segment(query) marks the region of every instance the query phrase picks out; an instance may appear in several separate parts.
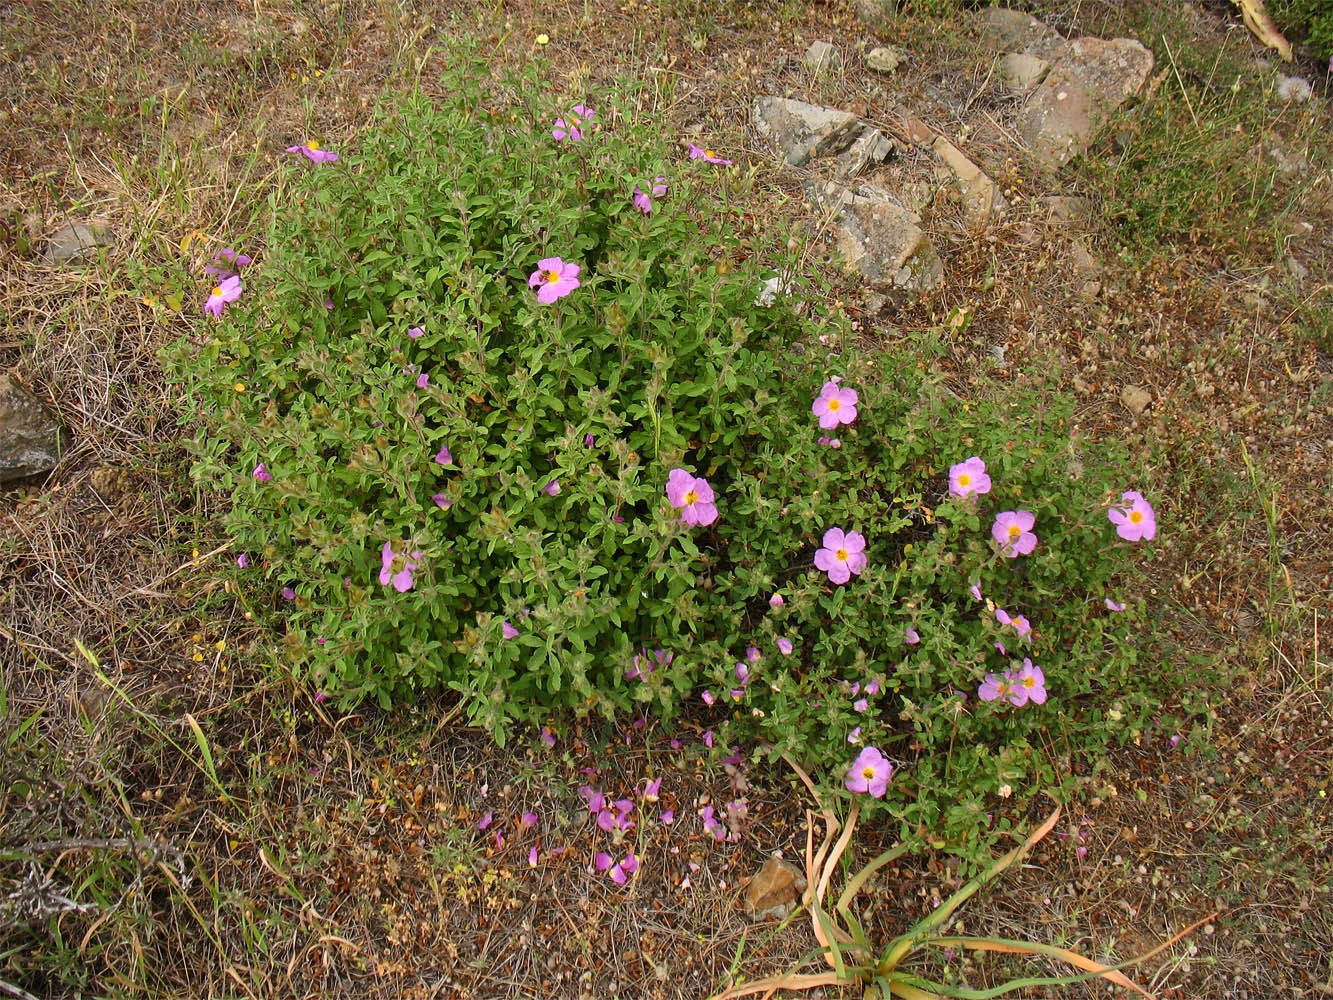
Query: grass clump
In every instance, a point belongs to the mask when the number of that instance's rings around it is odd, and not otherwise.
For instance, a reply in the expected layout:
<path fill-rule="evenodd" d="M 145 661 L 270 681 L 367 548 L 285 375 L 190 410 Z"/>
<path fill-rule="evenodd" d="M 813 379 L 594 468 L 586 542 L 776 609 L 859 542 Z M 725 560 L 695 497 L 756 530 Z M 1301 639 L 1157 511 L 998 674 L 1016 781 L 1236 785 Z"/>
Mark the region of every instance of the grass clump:
<path fill-rule="evenodd" d="M 1317 175 L 1323 153 L 1319 115 L 1281 96 L 1276 72 L 1258 73 L 1243 49 L 1227 45 L 1200 46 L 1179 13 L 1155 9 L 1127 28 L 1152 48 L 1165 74 L 1159 86 L 1141 101 L 1130 104 L 1102 129 L 1084 156 L 1071 165 L 1081 184 L 1100 195 L 1103 211 L 1124 247 L 1148 257 L 1164 248 L 1206 251 L 1232 261 L 1272 261 L 1282 248 L 1284 225 Z"/>
<path fill-rule="evenodd" d="M 536 69 L 496 85 L 482 60 L 456 52 L 438 102 L 418 93 L 386 104 L 375 124 L 337 163 L 299 164 L 276 197 L 266 253 L 244 273 L 244 291 L 198 339 L 179 344 L 174 363 L 200 427 L 196 476 L 233 499 L 224 524 L 234 541 L 240 592 L 283 633 L 279 656 L 320 692 L 348 706 L 370 698 L 387 705 L 443 690 L 456 692 L 469 719 L 503 741 L 515 726 L 561 725 L 573 717 L 672 719 L 686 713 L 711 746 L 760 739 L 776 754 L 825 763 L 824 782 L 839 787 L 859 744 L 908 762 L 887 798 L 909 832 L 974 846 L 987 823 L 985 797 L 1012 784 L 1032 790 L 1068 775 L 1067 758 L 1141 730 L 1168 678 L 1141 660 L 1136 635 L 1146 603 L 1122 581 L 1142 555 L 1117 537 L 1106 511 L 1130 487 L 1130 457 L 1112 444 L 1091 455 L 1071 435 L 1071 403 L 1058 395 L 1045 407 L 1011 390 L 973 406 L 956 398 L 929 369 L 933 346 L 864 357 L 836 322 L 817 328 L 757 294 L 783 260 L 753 258 L 724 224 L 732 175 L 712 150 L 671 151 L 661 142 L 662 124 L 615 97 L 546 99 Z M 1039 543 L 1031 554 L 1013 556 L 992 534 L 1005 512 L 1030 514 Z M 983 455 L 993 489 L 959 491 L 950 467 Z M 984 701 L 1006 677 L 1010 693 Z"/>

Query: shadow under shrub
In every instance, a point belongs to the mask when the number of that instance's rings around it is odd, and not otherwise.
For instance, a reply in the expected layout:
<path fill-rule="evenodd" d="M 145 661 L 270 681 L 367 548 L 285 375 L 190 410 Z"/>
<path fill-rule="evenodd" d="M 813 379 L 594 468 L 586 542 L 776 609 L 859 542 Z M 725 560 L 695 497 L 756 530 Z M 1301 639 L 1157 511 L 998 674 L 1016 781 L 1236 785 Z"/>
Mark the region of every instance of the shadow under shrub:
<path fill-rule="evenodd" d="M 469 719 L 504 740 L 515 724 L 557 726 L 569 716 L 674 718 L 687 709 L 719 746 L 756 739 L 821 768 L 836 788 L 860 744 L 880 746 L 901 765 L 887 800 L 907 831 L 967 846 L 987 827 L 985 797 L 1011 782 L 1019 800 L 1067 776 L 1068 766 L 1033 748 L 1057 739 L 1056 756 L 1084 752 L 1142 728 L 1165 678 L 1139 661 L 1135 596 L 1116 581 L 1140 556 L 1116 537 L 1105 510 L 1131 482 L 1128 457 L 1110 445 L 1088 455 L 1072 436 L 1070 402 L 1052 393 L 969 405 L 930 375 L 930 348 L 864 355 L 832 326 L 819 335 L 784 306 L 755 302 L 767 274 L 724 224 L 736 174 L 668 147 L 661 122 L 635 115 L 631 94 L 601 97 L 580 142 L 554 140 L 551 124 L 585 96 L 547 104 L 534 69 L 493 98 L 486 67 L 460 53 L 438 103 L 419 94 L 395 100 L 336 166 L 295 163 L 275 201 L 265 257 L 245 273 L 245 294 L 174 357 L 199 433 L 196 476 L 233 499 L 225 525 L 248 566 L 236 569 L 241 592 L 281 628 L 280 657 L 316 688 L 348 706 L 370 697 L 384 705 L 445 688 L 459 693 Z M 977 701 L 982 678 L 1016 668 L 1028 656 L 1044 669 L 1051 700 L 1022 707 Z M 823 534 L 833 526 L 865 535 L 867 567 L 840 586 L 812 566 Z M 689 527 L 664 492 L 673 468 L 705 478 L 716 493 L 717 521 Z M 1008 559 L 990 537 L 995 514 L 1030 510 L 1040 542 L 1034 554 Z M 860 393 L 856 421 L 822 432 L 810 405 L 833 378 Z M 547 304 L 528 285 L 541 259 L 579 263 L 579 287 Z M 949 497 L 947 468 L 975 454 L 986 459 L 995 489 L 982 497 Z M 996 620 L 997 606 L 1032 622 L 1026 639 Z M 631 199 L 665 185 L 645 215 Z M 1108 596 L 1131 605 L 1121 617 L 1105 610 Z"/>

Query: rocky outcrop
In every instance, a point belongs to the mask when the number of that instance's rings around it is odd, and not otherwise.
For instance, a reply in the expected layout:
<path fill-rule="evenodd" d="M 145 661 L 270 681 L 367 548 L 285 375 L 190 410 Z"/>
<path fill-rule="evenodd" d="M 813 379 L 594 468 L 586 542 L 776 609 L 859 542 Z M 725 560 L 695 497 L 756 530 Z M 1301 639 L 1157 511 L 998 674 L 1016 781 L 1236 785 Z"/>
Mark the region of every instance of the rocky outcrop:
<path fill-rule="evenodd" d="M 0 484 L 50 472 L 59 461 L 61 453 L 60 429 L 54 418 L 38 398 L 20 386 L 8 375 L 0 375 Z"/>
<path fill-rule="evenodd" d="M 1002 8 L 989 8 L 980 15 L 981 32 L 1004 54 L 998 67 L 1001 81 L 1012 91 L 1030 95 L 1016 122 L 1018 133 L 1038 160 L 1055 167 L 1084 151 L 1094 132 L 1124 101 L 1142 91 L 1155 66 L 1152 53 L 1136 40 L 1120 38 L 1108 40 L 1089 36 L 1068 40 L 1030 15 Z"/>

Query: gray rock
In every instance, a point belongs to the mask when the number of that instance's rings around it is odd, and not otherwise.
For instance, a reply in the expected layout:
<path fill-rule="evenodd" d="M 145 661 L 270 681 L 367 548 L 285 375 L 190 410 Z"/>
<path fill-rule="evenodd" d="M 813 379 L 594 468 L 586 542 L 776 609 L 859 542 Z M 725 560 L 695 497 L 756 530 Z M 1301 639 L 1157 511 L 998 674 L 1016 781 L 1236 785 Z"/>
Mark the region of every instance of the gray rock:
<path fill-rule="evenodd" d="M 905 55 L 901 50 L 891 47 L 875 47 L 866 56 L 866 65 L 873 70 L 885 73 L 893 73 L 904 60 Z"/>
<path fill-rule="evenodd" d="M 1036 56 L 1023 53 L 1008 53 L 1001 58 L 998 68 L 999 78 L 1006 88 L 1015 93 L 1027 93 L 1039 84 L 1051 66 L 1049 62 Z"/>
<path fill-rule="evenodd" d="M 1154 401 L 1151 392 L 1132 384 L 1127 384 L 1122 389 L 1120 396 L 1121 403 L 1136 416 L 1142 416 L 1145 411 Z"/>
<path fill-rule="evenodd" d="M 58 264 L 78 261 L 95 255 L 96 247 L 111 245 L 113 237 L 112 231 L 109 226 L 77 222 L 69 222 L 62 226 L 48 241 L 44 254 L 45 261 L 49 264 Z"/>
<path fill-rule="evenodd" d="M 952 143 L 942 135 L 936 135 L 930 147 L 952 174 L 964 203 L 966 223 L 970 232 L 977 232 L 984 229 L 993 221 L 997 220 L 1007 212 L 1008 206 L 993 181 Z"/>
<path fill-rule="evenodd" d="M 849 148 L 864 128 L 857 116 L 848 112 L 775 96 L 761 96 L 755 99 L 752 110 L 752 120 L 758 132 L 778 148 L 787 166 L 801 166 L 812 157 L 837 154 Z"/>
<path fill-rule="evenodd" d="M 60 430 L 58 424 L 38 398 L 17 384 L 7 375 L 0 375 L 0 483 L 47 473 L 59 462 L 61 451 Z"/>
<path fill-rule="evenodd" d="M 1066 195 L 1050 195 L 1039 200 L 1049 213 L 1049 223 L 1058 228 L 1080 229 L 1087 228 L 1093 219 L 1095 203 L 1090 198 Z"/>
<path fill-rule="evenodd" d="M 854 5 L 860 18 L 868 25 L 873 28 L 885 27 L 893 22 L 897 9 L 897 0 L 854 0 Z"/>
<path fill-rule="evenodd" d="M 842 64 L 841 55 L 837 47 L 828 42 L 817 40 L 811 44 L 804 57 L 805 66 L 816 72 L 832 72 L 838 70 Z"/>
<path fill-rule="evenodd" d="M 943 283 L 943 265 L 935 249 L 919 226 L 920 217 L 905 207 L 888 191 L 866 185 L 854 188 L 830 182 L 817 189 L 815 196 L 818 204 L 834 218 L 836 246 L 847 266 L 878 285 L 914 291 L 935 289 Z"/>
<path fill-rule="evenodd" d="M 1067 43 L 1064 52 L 1057 65 L 1080 81 L 1093 96 L 1104 114 L 1114 110 L 1128 98 L 1140 92 L 1152 73 L 1155 63 L 1152 53 L 1136 40 L 1125 38 L 1104 39 L 1092 37 L 1081 37 Z"/>
<path fill-rule="evenodd" d="M 1304 176 L 1310 172 L 1310 163 L 1304 154 L 1298 151 L 1293 151 L 1280 144 L 1276 144 L 1268 151 L 1278 171 L 1284 174 Z"/>
<path fill-rule="evenodd" d="M 1051 68 L 1044 80 L 1033 92 L 1016 123 L 1018 132 L 1037 157 L 1048 165 L 1058 166 L 1083 151 L 1094 132 L 1112 111 L 1143 87 L 1154 67 L 1153 55 L 1136 40 L 1081 38 L 1067 43 L 1064 56 Z"/>
<path fill-rule="evenodd" d="M 1023 51 L 1032 46 L 1061 40 L 1058 33 L 1030 14 L 1000 7 L 989 7 L 980 12 L 978 26 L 983 36 L 1001 51 Z"/>
<path fill-rule="evenodd" d="M 869 168 L 884 162 L 898 151 L 893 141 L 877 129 L 868 128 L 858 137 L 848 149 L 838 155 L 835 173 L 841 178 L 852 178 Z"/>

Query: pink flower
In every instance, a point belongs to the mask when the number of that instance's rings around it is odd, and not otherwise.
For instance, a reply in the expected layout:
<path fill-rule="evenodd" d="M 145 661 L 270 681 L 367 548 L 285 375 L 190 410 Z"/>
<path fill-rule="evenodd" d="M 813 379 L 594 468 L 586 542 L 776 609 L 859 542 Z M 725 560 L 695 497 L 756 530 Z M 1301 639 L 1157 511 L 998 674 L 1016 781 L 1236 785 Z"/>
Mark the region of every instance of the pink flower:
<path fill-rule="evenodd" d="M 295 590 L 289 586 L 285 586 L 280 590 L 281 597 L 285 600 L 290 601 L 295 600 L 296 594 Z"/>
<path fill-rule="evenodd" d="M 502 635 L 504 639 L 511 640 L 519 636 L 519 630 L 512 625 L 508 620 L 502 620 Z"/>
<path fill-rule="evenodd" d="M 553 479 L 542 487 L 541 491 L 547 495 L 553 497 L 557 496 L 561 493 L 561 488 L 558 480 Z"/>
<path fill-rule="evenodd" d="M 564 141 L 579 142 L 584 136 L 584 126 L 595 117 L 595 111 L 581 104 L 572 107 L 568 122 L 563 118 L 556 119 L 552 132 L 553 137 L 558 141 Z"/>
<path fill-rule="evenodd" d="M 1030 700 L 1037 704 L 1044 704 L 1047 698 L 1043 671 L 1029 659 L 1025 657 L 1022 668 L 1018 672 L 1006 675 L 1010 683 L 1009 700 L 1016 706 L 1022 706 Z"/>
<path fill-rule="evenodd" d="M 599 813 L 605 809 L 606 801 L 604 795 L 590 785 L 579 786 L 578 791 L 591 813 Z"/>
<path fill-rule="evenodd" d="M 656 668 L 669 666 L 674 658 L 674 653 L 663 649 L 658 649 L 652 652 L 645 648 L 633 657 L 632 665 L 626 671 L 626 678 L 645 680 Z"/>
<path fill-rule="evenodd" d="M 780 638 L 776 640 L 776 644 L 779 651 L 785 655 L 791 654 L 793 650 L 793 644 L 788 638 Z"/>
<path fill-rule="evenodd" d="M 650 214 L 652 210 L 652 198 L 662 198 L 668 191 L 665 177 L 656 177 L 651 188 L 651 195 L 644 193 L 639 187 L 635 186 L 632 200 L 635 207 L 645 214 Z"/>
<path fill-rule="evenodd" d="M 768 603 L 772 609 L 780 608 L 785 604 L 785 600 L 780 593 L 774 593 L 770 598 Z"/>
<path fill-rule="evenodd" d="M 864 691 L 866 695 L 873 696 L 878 694 L 881 688 L 880 682 L 878 678 L 872 678 L 865 686 Z"/>
<path fill-rule="evenodd" d="M 859 713 L 863 713 L 868 710 L 868 698 L 858 698 L 853 704 L 853 709 Z"/>
<path fill-rule="evenodd" d="M 442 509 L 448 509 L 453 505 L 453 501 L 445 494 L 441 492 L 433 495 L 432 500 L 436 505 Z"/>
<path fill-rule="evenodd" d="M 658 801 L 660 794 L 660 789 L 662 780 L 661 777 L 647 781 L 642 796 L 645 802 L 653 803 Z"/>
<path fill-rule="evenodd" d="M 836 584 L 846 584 L 852 574 L 860 574 L 867 564 L 867 559 L 864 553 L 866 539 L 856 531 L 844 533 L 842 529 L 834 527 L 826 531 L 822 538 L 823 547 L 817 550 L 814 557 L 815 566 L 828 574 L 829 580 Z"/>
<path fill-rule="evenodd" d="M 912 645 L 919 644 L 920 640 L 920 636 L 915 629 L 908 627 L 905 632 L 904 640 L 906 644 Z"/>
<path fill-rule="evenodd" d="M 1109 611 L 1116 612 L 1121 612 L 1125 610 L 1126 604 L 1115 601 L 1109 597 L 1105 599 L 1105 606 Z"/>
<path fill-rule="evenodd" d="M 205 312 L 215 317 L 220 317 L 227 304 L 238 299 L 243 289 L 240 279 L 236 274 L 221 280 L 218 285 L 213 288 L 203 308 Z"/>
<path fill-rule="evenodd" d="M 205 266 L 204 271 L 211 276 L 223 279 L 233 276 L 242 268 L 252 263 L 252 258 L 247 255 L 238 253 L 234 248 L 224 248 L 215 255 L 211 264 Z"/>
<path fill-rule="evenodd" d="M 425 333 L 424 328 L 417 326 L 409 327 L 408 334 L 409 338 L 416 339 L 422 337 Z"/>
<path fill-rule="evenodd" d="M 864 748 L 848 770 L 844 784 L 853 793 L 867 793 L 876 798 L 882 798 L 887 790 L 887 785 L 893 770 L 893 766 L 876 747 L 870 746 Z"/>
<path fill-rule="evenodd" d="M 818 444 L 836 449 L 840 449 L 842 445 L 840 439 L 827 436 L 820 436 L 817 440 Z"/>
<path fill-rule="evenodd" d="M 661 811 L 659 818 L 661 823 L 665 825 L 670 825 L 674 820 L 674 810 L 667 809 Z"/>
<path fill-rule="evenodd" d="M 969 589 L 969 591 L 974 598 L 979 601 L 983 599 L 982 592 L 979 583 L 974 583 Z"/>
<path fill-rule="evenodd" d="M 556 737 L 552 730 L 546 726 L 541 727 L 540 736 L 544 744 L 549 748 L 555 747 L 556 742 Z"/>
<path fill-rule="evenodd" d="M 847 737 L 847 742 L 854 745 L 858 745 L 861 741 L 862 726 L 857 726 L 851 731 Z"/>
<path fill-rule="evenodd" d="M 1141 540 L 1154 540 L 1157 528 L 1154 509 L 1138 491 L 1127 491 L 1122 494 L 1122 507 L 1112 507 L 1108 512 L 1108 519 L 1117 526 L 1117 533 L 1121 538 L 1133 542 Z"/>
<path fill-rule="evenodd" d="M 681 521 L 690 526 L 707 526 L 717 519 L 718 513 L 714 502 L 715 498 L 712 488 L 705 479 L 694 476 L 682 467 L 670 470 L 666 489 L 667 499 L 672 506 L 682 508 Z"/>
<path fill-rule="evenodd" d="M 1035 523 L 1035 517 L 1030 511 L 1002 511 L 995 519 L 991 530 L 993 538 L 1002 546 L 1003 554 L 1010 558 L 1032 553 L 1037 544 L 1037 538 L 1032 529 Z"/>
<path fill-rule="evenodd" d="M 691 159 L 703 159 L 707 162 L 722 165 L 731 165 L 733 161 L 721 158 L 711 149 L 706 149 L 698 146 L 692 143 L 688 143 L 689 155 Z"/>
<path fill-rule="evenodd" d="M 590 432 L 585 434 L 584 441 L 585 447 L 590 448 L 595 447 L 595 436 Z"/>
<path fill-rule="evenodd" d="M 611 867 L 609 874 L 613 881 L 620 885 L 625 885 L 629 877 L 639 868 L 639 860 L 631 853 L 619 863 Z"/>
<path fill-rule="evenodd" d="M 823 385 L 820 396 L 812 403 L 812 412 L 819 417 L 819 426 L 825 430 L 830 430 L 841 424 L 850 424 L 857 418 L 858 393 L 852 388 L 841 387 L 836 380 L 830 380 Z"/>
<path fill-rule="evenodd" d="M 260 462 L 255 468 L 252 473 L 255 479 L 263 482 L 267 482 L 271 480 L 272 476 L 268 470 L 265 462 Z"/>
<path fill-rule="evenodd" d="M 578 278 L 581 268 L 578 264 L 565 262 L 559 257 L 539 259 L 538 269 L 530 275 L 529 284 L 530 288 L 539 288 L 537 299 L 540 303 L 549 304 L 569 294 L 581 284 Z"/>
<path fill-rule="evenodd" d="M 528 863 L 531 868 L 537 868 L 540 858 L 538 847 L 534 844 L 530 849 L 528 856 Z"/>
<path fill-rule="evenodd" d="M 701 699 L 706 705 L 711 706 L 715 703 L 716 699 L 714 694 L 709 690 L 704 690 L 701 695 Z"/>
<path fill-rule="evenodd" d="M 980 495 L 988 493 L 991 489 L 992 482 L 986 471 L 985 463 L 976 455 L 950 467 L 949 475 L 949 493 L 957 498 L 975 494 Z"/>
<path fill-rule="evenodd" d="M 382 585 L 392 584 L 399 593 L 407 592 L 413 585 L 413 571 L 418 569 L 424 554 L 420 551 L 413 551 L 411 555 L 394 553 L 391 542 L 385 541 L 381 554 L 382 564 L 379 580 Z"/>
<path fill-rule="evenodd" d="M 416 386 L 420 389 L 426 389 L 429 383 L 429 376 L 425 373 L 421 373 L 416 380 Z"/>
<path fill-rule="evenodd" d="M 980 700 L 989 702 L 1008 697 L 1011 691 L 1008 679 L 995 674 L 987 674 L 978 689 L 978 696 Z"/>
<path fill-rule="evenodd" d="M 239 568 L 245 569 L 249 567 L 249 561 L 247 553 L 241 553 L 237 558 L 236 562 Z"/>
<path fill-rule="evenodd" d="M 434 462 L 445 466 L 453 464 L 453 459 L 450 451 L 447 446 L 442 445 L 440 449 L 435 456 L 433 460 Z"/>
<path fill-rule="evenodd" d="M 486 829 L 493 823 L 494 817 L 493 811 L 489 811 L 477 822 L 476 827 L 479 831 L 483 831 Z"/>
<path fill-rule="evenodd" d="M 518 826 L 521 830 L 530 829 L 536 826 L 539 818 L 535 812 L 527 811 L 522 814 L 519 820 Z"/>
<path fill-rule="evenodd" d="M 301 145 L 295 145 L 286 148 L 286 152 L 307 157 L 312 162 L 318 164 L 336 162 L 340 159 L 338 154 L 320 148 L 320 144 L 313 140 Z"/>
<path fill-rule="evenodd" d="M 1026 638 L 1030 644 L 1031 625 L 1025 617 L 1021 615 L 1012 617 L 1002 608 L 996 608 L 995 617 L 1002 627 L 1011 626 L 1015 629 L 1019 638 Z"/>
<path fill-rule="evenodd" d="M 714 734 L 712 730 L 706 730 L 703 735 L 703 741 L 707 747 L 711 748 L 714 746 L 715 740 Z"/>

